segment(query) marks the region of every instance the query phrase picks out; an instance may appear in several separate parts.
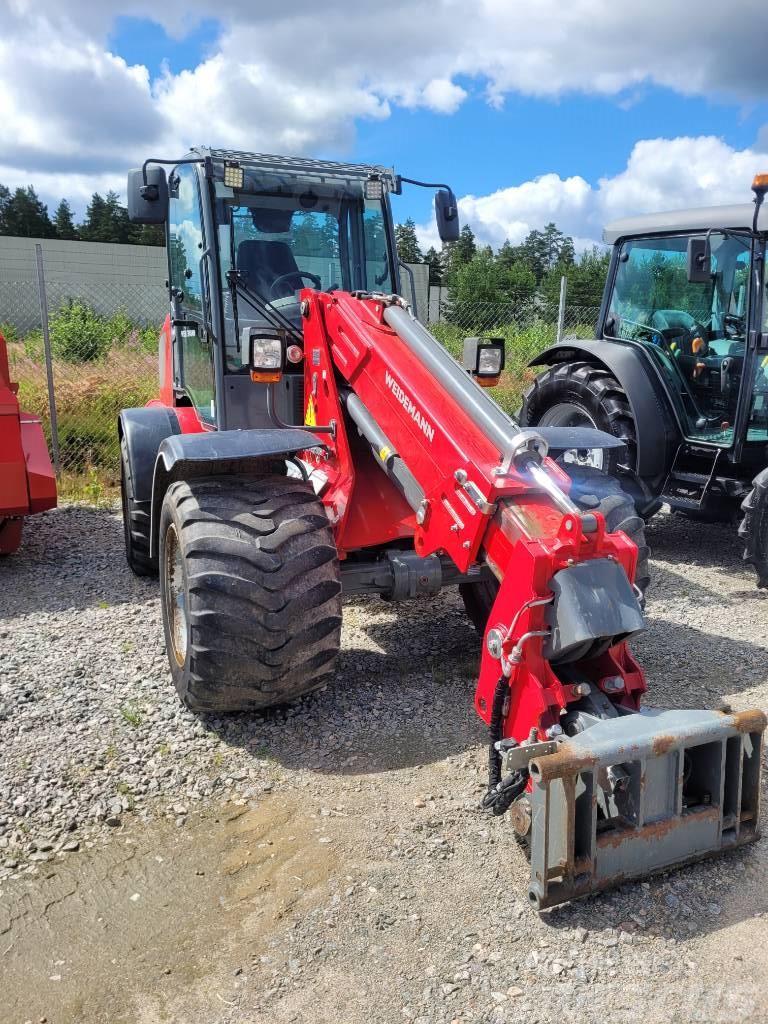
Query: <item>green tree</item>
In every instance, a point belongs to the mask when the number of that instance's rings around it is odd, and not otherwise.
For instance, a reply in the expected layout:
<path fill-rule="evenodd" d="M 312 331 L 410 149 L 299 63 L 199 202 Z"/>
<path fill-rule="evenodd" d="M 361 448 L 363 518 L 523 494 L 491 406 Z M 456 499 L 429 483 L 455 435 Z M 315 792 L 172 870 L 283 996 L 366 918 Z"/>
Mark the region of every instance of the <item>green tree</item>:
<path fill-rule="evenodd" d="M 591 250 L 585 250 L 577 262 L 561 263 L 554 266 L 544 277 L 541 288 L 543 296 L 551 303 L 559 302 L 560 282 L 562 276 L 567 277 L 567 305 L 572 306 L 596 306 L 600 304 L 607 274 L 610 254 L 594 245 Z"/>
<path fill-rule="evenodd" d="M 424 257 L 420 249 L 413 219 L 409 217 L 404 223 L 395 225 L 395 238 L 398 255 L 401 262 L 408 263 L 424 263 Z"/>
<path fill-rule="evenodd" d="M 49 217 L 47 207 L 38 197 L 33 187 L 29 186 L 25 188 L 17 188 L 13 194 L 6 188 L 0 194 L 0 233 L 10 235 L 28 237 L 49 238 L 55 236 L 55 229 Z"/>
<path fill-rule="evenodd" d="M 481 327 L 488 322 L 489 311 L 488 306 L 517 305 L 530 300 L 535 292 L 536 282 L 532 271 L 523 263 L 519 261 L 508 267 L 503 266 L 494 255 L 490 247 L 483 247 L 469 262 L 458 265 L 450 285 L 449 318 L 467 327 L 475 322 Z"/>
<path fill-rule="evenodd" d="M 428 250 L 424 257 L 425 262 L 429 265 L 429 284 L 437 286 L 441 285 L 444 272 L 442 258 L 442 254 L 437 252 L 433 245 Z"/>
<path fill-rule="evenodd" d="M 80 228 L 80 234 L 83 240 L 118 243 L 131 243 L 137 241 L 140 235 L 138 228 L 129 221 L 126 208 L 120 205 L 118 193 L 110 190 L 104 198 L 98 193 L 94 193 L 87 208 L 85 221 Z"/>
<path fill-rule="evenodd" d="M 53 222 L 55 227 L 57 237 L 61 239 L 76 239 L 78 235 L 74 224 L 71 207 L 66 199 L 62 199 L 54 214 Z"/>

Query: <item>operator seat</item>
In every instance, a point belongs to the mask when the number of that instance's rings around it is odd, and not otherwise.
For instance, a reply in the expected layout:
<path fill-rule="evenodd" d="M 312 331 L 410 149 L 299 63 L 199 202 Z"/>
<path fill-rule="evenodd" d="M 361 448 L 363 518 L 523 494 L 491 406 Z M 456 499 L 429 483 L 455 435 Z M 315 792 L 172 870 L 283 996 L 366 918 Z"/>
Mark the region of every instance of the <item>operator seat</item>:
<path fill-rule="evenodd" d="M 290 245 L 284 241 L 272 240 L 244 240 L 239 243 L 237 251 L 237 267 L 245 276 L 247 287 L 258 294 L 266 301 L 292 296 L 301 285 L 298 273 L 299 269 Z M 272 285 L 285 274 L 296 274 L 293 279 L 286 279 L 272 292 Z"/>

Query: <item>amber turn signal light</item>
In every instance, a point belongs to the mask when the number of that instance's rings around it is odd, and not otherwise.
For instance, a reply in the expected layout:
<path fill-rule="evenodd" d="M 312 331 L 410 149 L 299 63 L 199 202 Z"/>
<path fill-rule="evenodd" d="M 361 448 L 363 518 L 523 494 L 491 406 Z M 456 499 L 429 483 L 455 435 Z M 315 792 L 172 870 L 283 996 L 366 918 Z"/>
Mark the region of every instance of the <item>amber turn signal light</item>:
<path fill-rule="evenodd" d="M 282 370 L 270 371 L 263 371 L 251 370 L 250 376 L 253 383 L 278 383 L 282 376 Z"/>

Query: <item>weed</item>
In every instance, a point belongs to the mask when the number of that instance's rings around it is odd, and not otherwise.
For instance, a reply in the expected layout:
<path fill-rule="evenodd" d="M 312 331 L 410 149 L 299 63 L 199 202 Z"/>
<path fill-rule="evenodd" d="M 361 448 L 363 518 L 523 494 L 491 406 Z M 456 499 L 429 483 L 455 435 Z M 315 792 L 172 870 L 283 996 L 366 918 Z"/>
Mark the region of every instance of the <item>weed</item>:
<path fill-rule="evenodd" d="M 127 723 L 136 728 L 140 726 L 143 721 L 141 711 L 136 704 L 125 704 L 120 707 L 120 714 Z"/>

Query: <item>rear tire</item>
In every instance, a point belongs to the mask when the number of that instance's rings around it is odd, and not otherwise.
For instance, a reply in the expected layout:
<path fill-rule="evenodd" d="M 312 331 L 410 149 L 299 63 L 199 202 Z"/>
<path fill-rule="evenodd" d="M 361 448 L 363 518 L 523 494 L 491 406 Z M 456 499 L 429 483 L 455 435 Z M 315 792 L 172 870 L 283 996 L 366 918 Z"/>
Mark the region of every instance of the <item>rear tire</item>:
<path fill-rule="evenodd" d="M 127 562 L 132 571 L 139 576 L 158 576 L 158 557 L 150 558 L 150 541 L 151 501 L 138 501 L 135 496 L 134 484 L 126 441 L 124 437 L 120 441 L 121 453 L 121 498 L 125 549 Z"/>
<path fill-rule="evenodd" d="M 633 499 L 623 488 L 619 480 L 593 468 L 567 463 L 564 467 L 572 479 L 571 498 L 578 506 L 586 511 L 600 512 L 604 516 L 608 532 L 623 531 L 638 547 L 638 557 L 635 578 L 635 584 L 644 596 L 650 582 L 649 551 L 644 532 L 645 523 L 636 510 Z M 480 635 L 484 635 L 488 619 L 499 588 L 496 578 L 474 584 L 460 584 L 459 588 L 468 616 Z"/>
<path fill-rule="evenodd" d="M 768 588 L 768 467 L 755 477 L 752 488 L 741 505 L 744 515 L 738 530 L 738 534 L 745 544 L 743 555 L 744 560 L 752 564 L 757 574 L 758 580 L 757 585 L 759 589 Z"/>
<path fill-rule="evenodd" d="M 249 711 L 290 702 L 324 685 L 330 679 L 340 644 L 341 586 L 337 551 L 328 518 L 309 483 L 288 477 L 235 477 L 229 476 L 172 483 L 165 496 L 160 519 L 159 550 L 161 589 L 166 644 L 173 681 L 183 702 L 193 710 L 218 712 Z"/>
<path fill-rule="evenodd" d="M 585 362 L 557 363 L 539 375 L 524 393 L 520 417 L 521 425 L 533 427 L 542 424 L 566 426 L 591 425 L 620 439 L 626 447 L 626 454 L 622 455 L 621 450 L 606 450 L 602 470 L 616 475 L 623 467 L 634 473 L 637 460 L 637 432 L 634 417 L 625 391 L 607 369 Z"/>

